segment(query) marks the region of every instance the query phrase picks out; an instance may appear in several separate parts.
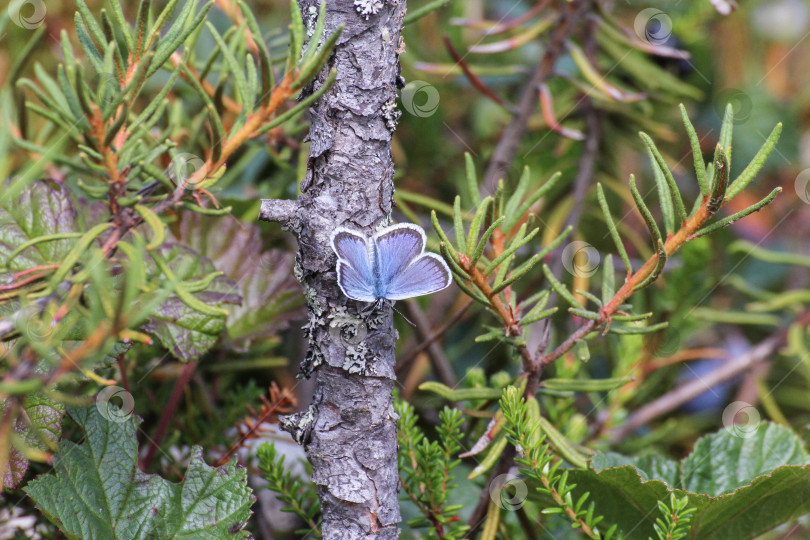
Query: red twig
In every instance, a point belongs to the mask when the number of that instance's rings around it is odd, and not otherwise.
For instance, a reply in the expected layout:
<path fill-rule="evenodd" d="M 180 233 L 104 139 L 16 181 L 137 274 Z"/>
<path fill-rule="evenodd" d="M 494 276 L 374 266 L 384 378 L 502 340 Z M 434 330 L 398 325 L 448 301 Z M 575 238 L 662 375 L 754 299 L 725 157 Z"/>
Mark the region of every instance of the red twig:
<path fill-rule="evenodd" d="M 463 58 L 453 46 L 448 36 L 444 36 L 443 40 L 446 48 L 453 59 L 459 66 L 470 81 L 472 85 L 487 97 L 496 103 L 510 110 L 511 106 L 507 105 L 496 93 L 486 86 L 483 82 L 470 68 Z"/>
<path fill-rule="evenodd" d="M 185 389 L 193 374 L 198 364 L 196 361 L 185 364 L 177 381 L 167 404 L 161 417 L 160 422 L 154 436 L 150 441 L 150 447 L 142 463 L 142 470 L 148 469 L 172 419 Z"/>

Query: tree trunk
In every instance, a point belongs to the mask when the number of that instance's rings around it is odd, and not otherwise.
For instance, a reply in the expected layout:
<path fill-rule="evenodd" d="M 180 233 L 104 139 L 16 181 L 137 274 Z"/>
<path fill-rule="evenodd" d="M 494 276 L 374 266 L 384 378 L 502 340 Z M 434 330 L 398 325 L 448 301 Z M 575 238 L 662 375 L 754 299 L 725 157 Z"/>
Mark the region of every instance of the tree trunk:
<path fill-rule="evenodd" d="M 390 147 L 397 116 L 395 102 L 399 72 L 400 32 L 405 11 L 405 0 L 374 1 L 328 0 L 326 12 L 326 36 L 344 26 L 335 53 L 313 85 L 318 88 L 333 68 L 338 75 L 333 87 L 312 107 L 308 166 L 298 201 L 263 200 L 260 219 L 278 222 L 298 236 L 299 248 L 295 273 L 304 288 L 310 317 L 305 328 L 310 344 L 300 374 L 315 377 L 316 385 L 312 407 L 287 419 L 284 425 L 304 446 L 313 468 L 313 476 L 322 502 L 323 536 L 327 539 L 396 539 L 399 529 L 396 415 L 392 406 L 396 336 L 390 306 L 374 312 L 372 319 L 358 315 L 364 305 L 347 299 L 336 284 L 335 257 L 330 245 L 330 235 L 337 226 L 347 226 L 371 234 L 377 227 L 388 223 L 393 200 L 393 166 Z M 304 22 L 310 29 L 316 22 L 318 3 L 312 0 L 300 1 Z"/>

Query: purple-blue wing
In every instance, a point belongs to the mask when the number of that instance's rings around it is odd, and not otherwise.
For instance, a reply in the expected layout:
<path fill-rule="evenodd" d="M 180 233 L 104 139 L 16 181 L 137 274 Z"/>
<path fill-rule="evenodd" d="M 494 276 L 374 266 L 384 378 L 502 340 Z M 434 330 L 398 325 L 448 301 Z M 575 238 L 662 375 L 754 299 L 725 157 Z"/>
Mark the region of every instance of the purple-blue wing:
<path fill-rule="evenodd" d="M 432 253 L 425 253 L 420 256 L 401 272 L 395 275 L 386 288 L 385 297 L 391 300 L 399 300 L 433 293 L 448 287 L 452 282 L 452 276 L 449 268 L 446 263 L 439 255 Z"/>
<path fill-rule="evenodd" d="M 345 296 L 352 299 L 367 302 L 373 302 L 377 300 L 373 284 L 364 278 L 354 267 L 344 260 L 339 259 L 337 263 L 337 278 L 338 284 Z"/>
<path fill-rule="evenodd" d="M 338 258 L 337 269 L 338 284 L 345 295 L 350 298 L 361 301 L 372 302 L 376 300 L 375 289 L 375 280 L 373 275 L 369 249 L 365 236 L 357 232 L 342 227 L 335 230 L 331 237 L 331 245 Z"/>
<path fill-rule="evenodd" d="M 424 252 L 426 237 L 423 229 L 416 224 L 398 224 L 389 227 L 375 234 L 372 239 L 375 249 L 376 262 L 377 266 L 375 270 L 383 286 L 391 281 L 394 277 L 402 272 L 418 257 Z"/>

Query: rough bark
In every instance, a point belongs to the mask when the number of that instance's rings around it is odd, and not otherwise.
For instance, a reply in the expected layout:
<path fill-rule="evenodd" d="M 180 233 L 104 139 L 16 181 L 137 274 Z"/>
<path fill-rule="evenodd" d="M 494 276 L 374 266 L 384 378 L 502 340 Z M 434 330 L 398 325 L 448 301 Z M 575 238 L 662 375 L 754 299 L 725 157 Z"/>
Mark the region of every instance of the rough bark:
<path fill-rule="evenodd" d="M 301 369 L 302 376 L 315 376 L 316 386 L 312 407 L 287 419 L 284 425 L 305 447 L 322 502 L 324 539 L 396 539 L 399 529 L 396 415 L 392 406 L 396 335 L 389 306 L 365 316 L 358 312 L 367 306 L 345 298 L 336 283 L 335 258 L 330 246 L 330 235 L 337 226 L 347 226 L 370 233 L 388 222 L 393 200 L 393 165 L 390 151 L 392 132 L 396 122 L 395 103 L 399 70 L 400 35 L 406 0 L 362 3 L 377 12 L 362 15 L 352 0 L 328 0 L 325 25 L 327 35 L 344 26 L 333 56 L 313 85 L 319 88 L 331 68 L 338 72 L 334 86 L 312 107 L 308 166 L 298 201 L 263 201 L 260 219 L 278 222 L 298 236 L 296 276 L 304 287 L 310 315 L 305 329 L 310 345 Z M 300 1 L 304 22 L 313 26 L 318 2 L 309 0 Z"/>

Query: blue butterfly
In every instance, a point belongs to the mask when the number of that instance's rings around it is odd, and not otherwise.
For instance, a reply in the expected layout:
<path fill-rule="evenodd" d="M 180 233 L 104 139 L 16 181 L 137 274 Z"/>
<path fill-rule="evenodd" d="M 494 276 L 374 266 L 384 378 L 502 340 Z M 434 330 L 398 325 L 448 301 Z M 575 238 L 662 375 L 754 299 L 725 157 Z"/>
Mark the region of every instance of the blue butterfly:
<path fill-rule="evenodd" d="M 363 233 L 342 227 L 335 230 L 331 236 L 331 246 L 338 257 L 337 268 L 337 281 L 343 293 L 351 299 L 382 304 L 385 300 L 394 301 L 433 293 L 448 287 L 452 281 L 451 272 L 445 261 L 435 253 L 425 253 L 426 235 L 422 228 L 414 224 L 397 224 L 376 232 L 370 239 Z"/>

